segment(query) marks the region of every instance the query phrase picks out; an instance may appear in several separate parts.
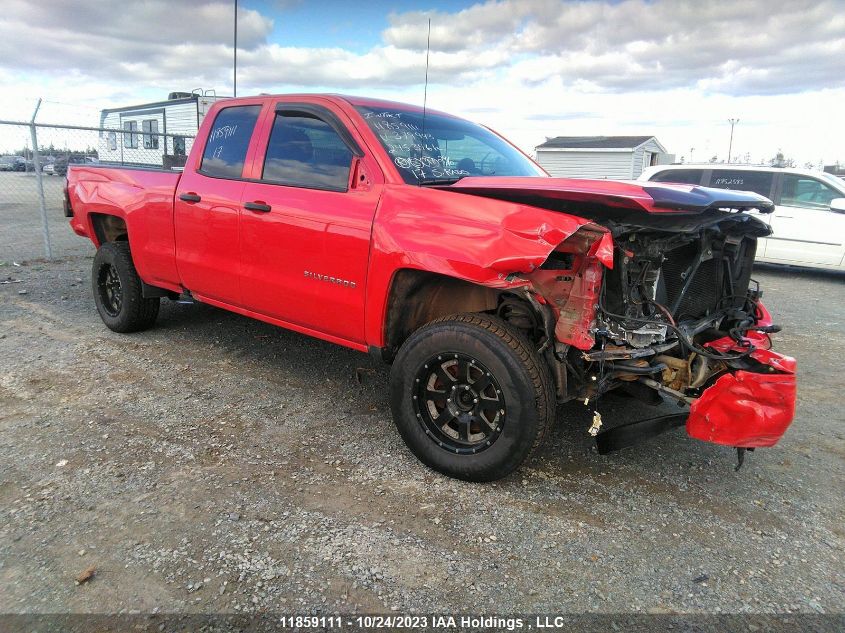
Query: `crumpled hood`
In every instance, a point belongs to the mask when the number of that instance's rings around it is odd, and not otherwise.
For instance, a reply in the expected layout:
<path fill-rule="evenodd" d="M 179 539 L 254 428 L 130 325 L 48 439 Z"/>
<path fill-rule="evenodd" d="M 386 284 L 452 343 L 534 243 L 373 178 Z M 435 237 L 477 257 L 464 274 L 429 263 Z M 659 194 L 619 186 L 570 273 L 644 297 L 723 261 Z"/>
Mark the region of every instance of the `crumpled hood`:
<path fill-rule="evenodd" d="M 657 214 L 698 213 L 725 208 L 743 211 L 755 209 L 763 213 L 771 213 L 774 208 L 773 202 L 755 193 L 710 188 L 691 185 L 643 182 L 533 177 L 466 177 L 453 184 L 439 188 L 445 190 L 545 207 L 563 203 L 585 203 L 609 209 L 632 210 Z"/>

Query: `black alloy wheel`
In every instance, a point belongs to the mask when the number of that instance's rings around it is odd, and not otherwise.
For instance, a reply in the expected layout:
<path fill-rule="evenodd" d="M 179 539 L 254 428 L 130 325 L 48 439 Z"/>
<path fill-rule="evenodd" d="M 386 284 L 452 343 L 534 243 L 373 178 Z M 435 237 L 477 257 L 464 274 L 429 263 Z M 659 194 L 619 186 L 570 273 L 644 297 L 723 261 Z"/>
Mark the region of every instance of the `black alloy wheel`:
<path fill-rule="evenodd" d="M 393 363 L 390 381 L 390 402 L 394 421 L 406 445 L 424 464 L 446 475 L 471 481 L 492 481 L 503 477 L 519 467 L 540 445 L 555 415 L 554 392 L 548 367 L 532 345 L 520 331 L 498 318 L 487 314 L 459 314 L 437 319 L 419 328 L 402 345 Z"/>
<path fill-rule="evenodd" d="M 506 403 L 499 383 L 487 368 L 476 359 L 465 353 L 448 352 L 431 358 L 419 368 L 415 381 L 417 388 L 413 398 L 416 413 L 426 435 L 440 447 L 458 454 L 478 453 L 491 446 L 501 434 L 506 417 Z"/>
<path fill-rule="evenodd" d="M 95 256 L 92 268 L 92 286 L 95 303 L 101 318 L 108 328 L 116 332 L 125 333 L 143 330 L 152 326 L 158 316 L 160 304 L 159 298 L 144 298 L 143 293 L 143 283 L 135 268 L 128 241 L 106 242 L 100 246 Z"/>
<path fill-rule="evenodd" d="M 103 308 L 110 317 L 118 317 L 122 304 L 122 288 L 119 275 L 115 267 L 109 263 L 104 263 L 100 268 L 98 275 L 97 288 L 100 294 L 100 300 Z"/>

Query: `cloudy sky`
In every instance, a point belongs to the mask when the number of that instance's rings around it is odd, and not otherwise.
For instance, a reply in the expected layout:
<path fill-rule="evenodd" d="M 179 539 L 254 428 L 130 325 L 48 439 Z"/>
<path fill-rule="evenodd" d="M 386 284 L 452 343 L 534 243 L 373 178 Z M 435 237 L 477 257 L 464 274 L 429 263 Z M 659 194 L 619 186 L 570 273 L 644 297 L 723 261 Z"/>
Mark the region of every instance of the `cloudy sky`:
<path fill-rule="evenodd" d="M 530 152 L 549 135 L 654 134 L 676 157 L 698 161 L 726 157 L 730 130 L 727 118 L 738 118 L 732 154 L 758 162 L 772 157 L 779 149 L 800 163 L 845 161 L 845 0 L 538 0 L 440 1 L 240 0 L 238 90 L 241 95 L 263 92 L 331 91 L 422 103 L 427 23 L 432 23 L 428 104 L 492 126 Z M 45 99 L 39 121 L 96 124 L 100 108 L 161 100 L 170 91 L 205 87 L 231 95 L 233 1 L 159 0 L 112 2 L 108 0 L 5 0 L 0 23 L 0 119 L 29 118 L 36 98 Z"/>

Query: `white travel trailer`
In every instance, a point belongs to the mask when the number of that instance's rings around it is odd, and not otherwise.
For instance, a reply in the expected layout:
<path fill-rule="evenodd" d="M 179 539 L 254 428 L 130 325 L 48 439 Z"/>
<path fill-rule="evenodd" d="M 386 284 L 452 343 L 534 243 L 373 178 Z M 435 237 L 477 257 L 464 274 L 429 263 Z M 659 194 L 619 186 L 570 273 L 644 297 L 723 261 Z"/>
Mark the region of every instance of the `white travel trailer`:
<path fill-rule="evenodd" d="M 184 92 L 172 92 L 165 101 L 101 110 L 100 127 L 109 130 L 99 132 L 98 155 L 100 162 L 148 166 L 166 167 L 183 165 L 204 116 L 214 102 L 225 97 L 218 97 L 213 90 L 195 90 L 190 93 Z"/>

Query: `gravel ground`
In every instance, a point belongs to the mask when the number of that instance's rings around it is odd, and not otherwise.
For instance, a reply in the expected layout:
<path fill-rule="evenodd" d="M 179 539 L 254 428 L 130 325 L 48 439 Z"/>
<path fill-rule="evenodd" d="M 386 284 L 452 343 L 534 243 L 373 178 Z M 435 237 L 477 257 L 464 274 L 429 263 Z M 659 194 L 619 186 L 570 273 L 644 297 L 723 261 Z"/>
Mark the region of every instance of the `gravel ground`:
<path fill-rule="evenodd" d="M 841 366 L 845 350 L 845 277 L 769 268 L 758 271 L 769 307 L 786 329 L 775 337 L 776 348 L 799 359 L 799 407 L 796 422 L 778 446 L 751 454 L 738 474 L 733 450 L 689 440 L 681 430 L 608 456 L 597 456 L 586 433 L 590 418 L 579 403 L 560 407 L 552 438 L 533 462 L 500 483 L 481 485 L 453 481 L 424 468 L 410 455 L 393 429 L 386 397 L 387 370 L 364 355 L 205 306 L 164 303 L 157 329 L 133 336 L 112 334 L 100 323 L 91 298 L 88 257 L 77 257 L 58 262 L 0 266 L 0 279 L 21 279 L 24 283 L 0 285 L 0 609 L 16 613 L 85 612 L 444 612 L 842 613 L 845 609 L 843 494 L 845 483 Z M 660 412 L 608 395 L 601 403 L 606 423 Z M 77 585 L 74 577 L 93 565 L 91 581 Z"/>

